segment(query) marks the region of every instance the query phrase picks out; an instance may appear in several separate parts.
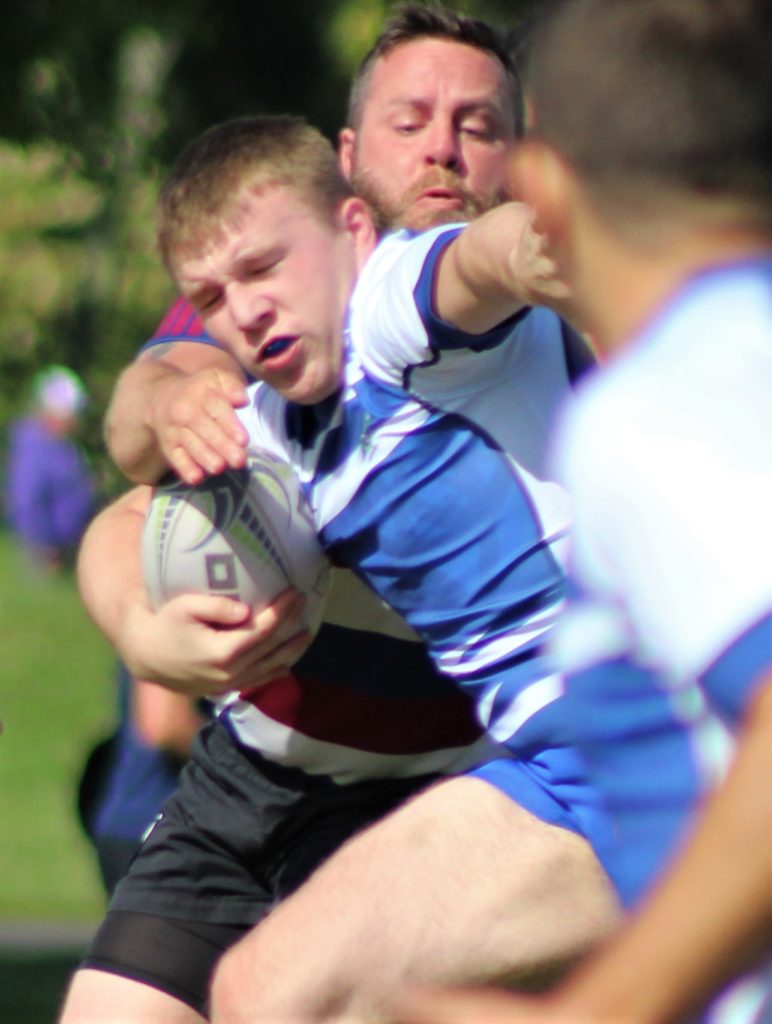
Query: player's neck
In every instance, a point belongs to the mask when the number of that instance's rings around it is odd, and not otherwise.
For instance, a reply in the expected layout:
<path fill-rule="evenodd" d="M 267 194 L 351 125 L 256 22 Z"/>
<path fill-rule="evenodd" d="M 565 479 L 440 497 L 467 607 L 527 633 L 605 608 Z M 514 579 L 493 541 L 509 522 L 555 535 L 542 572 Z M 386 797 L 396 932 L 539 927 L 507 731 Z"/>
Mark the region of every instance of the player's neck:
<path fill-rule="evenodd" d="M 772 253 L 772 240 L 754 232 L 736 229 L 719 231 L 692 229 L 670 237 L 664 245 L 636 247 L 622 242 L 596 246 L 583 272 L 582 291 L 585 297 L 586 321 L 603 352 L 611 359 L 633 342 L 645 325 L 688 280 L 705 269 Z"/>

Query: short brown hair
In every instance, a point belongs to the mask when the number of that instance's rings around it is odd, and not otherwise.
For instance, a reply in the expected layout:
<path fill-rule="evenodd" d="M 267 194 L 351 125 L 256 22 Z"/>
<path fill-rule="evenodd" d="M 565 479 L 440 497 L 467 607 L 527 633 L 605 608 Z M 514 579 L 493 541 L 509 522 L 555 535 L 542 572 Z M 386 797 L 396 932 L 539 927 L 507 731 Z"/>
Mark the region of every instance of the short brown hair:
<path fill-rule="evenodd" d="M 160 193 L 157 208 L 157 240 L 162 259 L 171 272 L 171 254 L 198 244 L 210 234 L 215 236 L 228 215 L 237 196 L 246 188 L 285 186 L 297 191 L 323 218 L 332 220 L 342 201 L 352 193 L 340 172 L 335 152 L 329 140 L 301 118 L 284 115 L 258 115 L 233 119 L 210 128 L 188 145 L 175 163 Z"/>
<path fill-rule="evenodd" d="M 535 114 L 535 135 L 553 145 L 581 175 L 596 196 L 646 183 L 651 188 L 667 188 L 699 198 L 719 197 L 745 202 L 768 219 L 772 192 L 772 16 L 771 0 L 560 0 L 554 3 L 532 37 L 527 82 Z"/>
<path fill-rule="evenodd" d="M 356 129 L 360 123 L 365 96 L 374 65 L 399 46 L 422 38 L 438 38 L 467 45 L 485 52 L 500 63 L 510 88 L 515 116 L 514 133 L 519 136 L 523 132 L 523 105 L 520 79 L 512 60 L 505 38 L 491 25 L 484 21 L 459 14 L 438 3 L 407 3 L 399 5 L 387 21 L 372 47 L 362 61 L 354 77 L 349 96 L 347 123 L 349 127 Z"/>

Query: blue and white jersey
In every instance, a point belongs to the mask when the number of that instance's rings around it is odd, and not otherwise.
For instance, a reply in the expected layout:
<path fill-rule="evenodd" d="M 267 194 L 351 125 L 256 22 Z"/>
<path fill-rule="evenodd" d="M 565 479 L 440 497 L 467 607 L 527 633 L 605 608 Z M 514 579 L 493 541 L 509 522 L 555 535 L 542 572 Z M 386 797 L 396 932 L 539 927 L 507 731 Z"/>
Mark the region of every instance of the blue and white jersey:
<path fill-rule="evenodd" d="M 557 448 L 558 474 L 572 491 L 575 517 L 571 559 L 573 596 L 555 634 L 554 650 L 560 667 L 571 676 L 562 710 L 584 726 L 582 741 L 594 782 L 605 797 L 617 830 L 613 846 L 605 854 L 605 864 L 627 904 L 635 903 L 667 861 L 689 821 L 699 795 L 721 775 L 731 751 L 731 735 L 746 707 L 759 674 L 772 658 L 772 259 L 719 268 L 699 275 L 671 300 L 624 354 L 584 386 L 561 431 Z"/>
<path fill-rule="evenodd" d="M 563 321 L 547 308 L 528 308 L 497 329 L 479 337 L 469 335 L 436 318 L 430 297 L 437 257 L 464 226 L 434 228 L 417 236 L 403 230 L 384 239 L 364 266 L 350 304 L 349 337 L 368 378 L 404 391 L 427 406 L 458 413 L 472 424 L 487 431 L 524 471 L 539 480 L 548 480 L 548 444 L 560 409 L 570 393 L 570 385 L 593 361 L 585 342 Z"/>
<path fill-rule="evenodd" d="M 560 609 L 565 581 L 561 562 L 570 516 L 567 495 L 543 473 L 551 417 L 569 389 L 561 321 L 548 311 L 529 311 L 483 336 L 468 336 L 438 321 L 431 311 L 430 282 L 437 255 L 458 230 L 443 228 L 414 238 L 406 233 L 386 239 L 367 265 L 352 298 L 343 391 L 314 406 L 294 406 L 260 383 L 250 390 L 250 406 L 240 412 L 252 442 L 286 459 L 296 468 L 314 514 L 319 535 L 333 563 L 352 570 L 420 636 L 441 675 L 474 696 L 481 720 L 493 737 L 524 757 L 533 751 L 518 747 L 516 733 L 535 711 L 561 697 L 561 680 L 546 672 L 541 646 Z M 502 710 L 507 712 L 506 730 L 497 728 Z"/>
<path fill-rule="evenodd" d="M 226 700 L 225 717 L 238 741 L 281 763 L 346 782 L 376 777 L 460 772 L 510 754 L 484 735 L 476 716 L 476 700 L 457 686 L 452 675 L 494 698 L 499 682 L 472 682 L 475 664 L 492 677 L 473 641 L 454 649 L 446 640 L 433 664 L 417 632 L 349 569 L 335 570 L 322 626 L 310 648 L 286 677 Z M 365 349 L 375 360 L 369 371 L 390 401 L 404 383 L 418 400 L 405 403 L 406 426 L 418 407 L 451 409 L 478 439 L 466 454 L 470 460 L 475 445 L 512 450 L 521 467 L 515 509 L 526 527 L 521 552 L 538 547 L 543 526 L 535 508 L 549 509 L 550 536 L 541 565 L 541 583 L 525 581 L 518 598 L 530 627 L 522 629 L 518 643 L 505 642 L 501 651 L 511 651 L 517 680 L 542 673 L 536 662 L 536 640 L 552 621 L 552 609 L 559 599 L 560 575 L 550 549 L 561 545 L 566 517 L 563 493 L 543 479 L 547 438 L 555 415 L 572 382 L 593 360 L 585 343 L 550 312 L 532 309 L 491 335 L 472 339 L 438 322 L 430 309 L 429 284 L 437 254 L 461 227 L 439 229 L 415 239 L 404 232 L 385 241 L 373 256 L 353 300 L 351 339 L 358 346 L 362 316 L 378 315 L 371 324 L 380 341 Z M 329 426 L 338 438 L 354 438 L 348 418 L 348 433 L 336 430 L 336 400 L 316 410 L 289 409 L 265 388 L 257 387 L 248 419 L 259 423 L 265 445 L 304 466 L 305 480 L 320 500 L 319 511 L 336 519 L 335 505 L 321 480 L 327 467 L 315 466 L 324 432 Z M 180 299 L 170 310 L 147 346 L 178 341 L 211 343 L 189 305 Z M 559 772 L 552 761 L 532 766 L 537 790 L 558 777 L 573 794 L 581 775 L 558 754 Z M 556 695 L 554 679 L 526 693 L 512 717 L 528 718 L 533 708 Z M 460 489 L 448 481 L 449 498 L 434 492 L 432 516 L 465 493 L 474 480 L 465 476 Z M 358 362 L 351 360 L 346 397 L 366 392 Z M 480 581 L 470 575 L 465 598 L 455 581 L 446 598 L 474 602 Z M 368 431 L 359 434 L 371 460 L 364 469 L 377 468 L 391 441 L 374 456 Z M 347 478 L 344 440 L 335 474 Z M 332 545 L 335 525 L 320 518 Z M 384 273 L 394 267 L 402 277 L 384 282 Z M 528 612 L 529 591 L 543 590 Z M 468 628 L 483 629 L 483 614 L 478 624 L 468 615 Z M 384 443 L 388 433 L 381 422 L 377 437 Z M 339 557 L 358 558 L 351 545 Z M 454 611 L 444 629 L 455 633 Z M 342 534 L 352 527 L 343 519 L 337 521 Z M 564 800 L 563 790 L 555 789 L 556 807 Z M 496 493 L 489 499 L 489 513 L 500 499 Z M 475 542 L 471 532 L 465 544 L 469 554 Z M 401 424 L 395 423 L 394 443 L 399 441 Z M 495 620 L 495 600 L 485 614 Z M 519 477 L 507 470 L 507 486 Z M 413 472 L 419 472 L 420 459 L 413 456 Z M 390 568 L 396 576 L 402 569 L 396 561 Z M 388 493 L 388 464 L 382 467 Z M 434 434 L 439 434 L 440 418 L 435 416 Z M 360 404 L 357 416 L 370 416 Z M 507 627 L 494 621 L 498 634 Z M 390 308 L 393 318 L 380 318 Z"/>
<path fill-rule="evenodd" d="M 476 718 L 474 702 L 435 669 L 415 632 L 350 571 L 335 569 L 321 627 L 307 652 L 284 677 L 241 694 L 229 694 L 220 706 L 236 740 L 270 760 L 314 774 L 328 775 L 342 784 L 373 778 L 408 778 L 434 773 L 461 773 L 502 755 L 496 745 L 486 740 Z M 197 315 L 185 299 L 178 299 L 166 314 L 145 349 L 169 342 L 218 344 L 205 333 Z"/>

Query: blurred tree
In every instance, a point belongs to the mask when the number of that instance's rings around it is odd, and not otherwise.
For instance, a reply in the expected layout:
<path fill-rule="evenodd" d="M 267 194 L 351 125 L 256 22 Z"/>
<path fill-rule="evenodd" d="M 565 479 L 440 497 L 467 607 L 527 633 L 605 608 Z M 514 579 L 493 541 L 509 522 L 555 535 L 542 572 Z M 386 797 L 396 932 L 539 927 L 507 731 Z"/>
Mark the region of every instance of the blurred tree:
<path fill-rule="evenodd" d="M 0 136 L 24 142 L 43 139 L 60 143 L 79 156 L 84 174 L 97 180 L 110 175 L 125 146 L 124 130 L 138 130 L 148 143 L 147 156 L 167 163 L 187 140 L 218 119 L 258 110 L 302 112 L 331 135 L 341 126 L 349 77 L 396 0 L 284 0 L 279 3 L 254 0 L 137 0 L 123 6 L 108 0 L 70 0 L 66 6 L 54 0 L 30 0 L 5 12 L 0 44 Z M 449 0 L 450 5 L 508 28 L 540 0 Z M 134 111 L 135 123 L 126 122 L 126 67 L 134 83 L 133 96 L 144 101 Z"/>
<path fill-rule="evenodd" d="M 135 0 L 129 5 L 108 0 L 29 0 L 4 12 L 0 46 L 0 182 L 4 198 L 0 228 L 0 429 L 19 403 L 23 380 L 47 360 L 69 363 L 81 373 L 95 398 L 93 418 L 100 417 L 117 369 L 129 359 L 165 307 L 171 291 L 153 251 L 152 205 L 163 170 L 191 137 L 215 122 L 241 113 L 262 112 L 302 112 L 333 139 L 344 118 L 349 79 L 396 0 L 163 0 Z M 508 27 L 540 0 L 448 0 L 449 5 Z M 91 431 L 95 448 L 99 443 L 99 431 Z"/>
<path fill-rule="evenodd" d="M 0 165 L 8 186 L 5 208 L 0 217 L 0 260 L 13 270 L 3 275 L 3 311 L 0 321 L 0 377 L 3 397 L 0 414 L 7 421 L 26 393 L 25 382 L 44 361 L 68 363 L 83 375 L 95 400 L 92 406 L 93 425 L 97 425 L 117 366 L 126 360 L 171 291 L 155 255 L 152 234 L 152 209 L 158 175 L 149 152 L 163 125 L 159 97 L 174 48 L 157 32 L 142 26 L 127 26 L 111 52 L 110 74 L 95 92 L 93 121 L 85 111 L 81 93 L 72 85 L 78 71 L 78 46 L 65 59 L 53 51 L 31 56 L 26 67 L 19 66 L 19 103 L 33 111 L 14 134 L 27 142 L 27 147 L 6 145 L 0 152 Z M 102 448 L 99 429 L 88 431 L 93 450 Z M 110 106 L 99 107 L 109 93 Z"/>

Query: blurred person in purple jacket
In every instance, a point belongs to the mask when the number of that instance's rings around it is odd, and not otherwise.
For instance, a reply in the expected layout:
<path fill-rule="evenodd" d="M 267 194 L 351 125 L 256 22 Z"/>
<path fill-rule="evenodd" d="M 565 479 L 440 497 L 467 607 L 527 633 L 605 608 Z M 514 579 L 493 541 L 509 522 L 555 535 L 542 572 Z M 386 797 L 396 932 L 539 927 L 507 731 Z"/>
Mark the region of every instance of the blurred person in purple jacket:
<path fill-rule="evenodd" d="M 49 572 L 56 571 L 70 564 L 85 527 L 96 510 L 96 491 L 93 479 L 83 454 L 73 437 L 87 403 L 87 394 L 83 384 L 75 373 L 65 366 L 48 366 L 36 376 L 33 383 L 33 405 L 30 414 L 13 423 L 9 432 L 5 490 L 7 520 L 37 567 Z"/>

